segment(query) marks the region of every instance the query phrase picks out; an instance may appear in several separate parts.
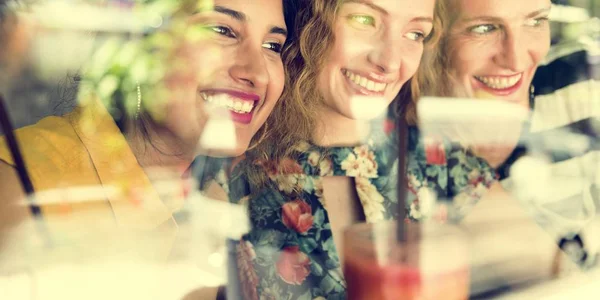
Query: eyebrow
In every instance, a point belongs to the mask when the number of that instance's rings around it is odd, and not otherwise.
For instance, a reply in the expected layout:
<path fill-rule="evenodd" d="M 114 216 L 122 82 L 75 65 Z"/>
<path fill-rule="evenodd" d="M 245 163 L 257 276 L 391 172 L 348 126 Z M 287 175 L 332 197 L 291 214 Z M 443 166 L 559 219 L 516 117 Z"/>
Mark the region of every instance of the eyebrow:
<path fill-rule="evenodd" d="M 245 14 L 241 12 L 234 10 L 221 6 L 214 6 L 213 9 L 214 11 L 231 17 L 239 21 L 246 22 L 247 19 Z"/>
<path fill-rule="evenodd" d="M 541 14 L 550 12 L 551 8 L 550 5 L 549 7 L 543 8 L 533 12 L 527 15 L 526 17 L 529 18 L 536 16 Z"/>
<path fill-rule="evenodd" d="M 496 22 L 502 20 L 502 18 L 493 16 L 476 16 L 478 17 L 473 17 L 464 19 L 462 22 L 468 23 L 476 20 Z M 551 7 L 547 7 L 540 9 L 530 13 L 525 16 L 527 18 L 531 18 L 541 14 L 549 12 L 551 9 Z"/>
<path fill-rule="evenodd" d="M 221 6 L 214 6 L 213 9 L 214 11 L 219 13 L 224 14 L 237 20 L 241 22 L 247 22 L 247 18 L 245 14 L 241 12 L 234 10 Z M 274 34 L 278 34 L 286 36 L 288 35 L 288 31 L 284 28 L 277 26 L 272 26 L 270 30 L 269 29 L 269 33 Z"/>
<path fill-rule="evenodd" d="M 269 32 L 272 34 L 278 34 L 283 35 L 287 37 L 288 33 L 289 32 L 285 29 L 281 27 L 275 26 L 273 26 L 270 30 Z"/>
<path fill-rule="evenodd" d="M 420 22 L 429 23 L 433 23 L 433 18 L 431 17 L 417 17 L 413 19 L 412 18 L 411 22 Z"/>
<path fill-rule="evenodd" d="M 383 8 L 373 3 L 369 0 L 347 0 L 343 2 L 346 3 L 355 3 L 364 5 L 369 7 L 375 10 L 380 12 L 385 15 L 389 15 L 389 12 Z M 412 18 L 411 22 L 420 22 L 433 23 L 433 18 L 429 17 L 417 17 L 413 19 Z"/>
<path fill-rule="evenodd" d="M 389 12 L 383 8 L 375 4 L 368 0 L 345 0 L 344 3 L 355 3 L 364 5 L 369 7 L 382 13 L 382 14 L 389 15 Z"/>

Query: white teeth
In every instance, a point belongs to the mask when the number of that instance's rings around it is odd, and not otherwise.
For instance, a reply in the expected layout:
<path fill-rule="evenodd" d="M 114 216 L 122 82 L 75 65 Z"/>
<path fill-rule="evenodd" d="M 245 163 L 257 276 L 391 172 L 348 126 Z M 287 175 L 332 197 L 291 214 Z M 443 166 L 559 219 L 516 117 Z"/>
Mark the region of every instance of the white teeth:
<path fill-rule="evenodd" d="M 522 73 L 509 77 L 481 77 L 477 76 L 474 78 L 476 78 L 481 82 L 485 84 L 485 85 L 494 89 L 504 89 L 512 87 L 518 82 L 521 80 L 522 74 Z"/>
<path fill-rule="evenodd" d="M 367 85 L 367 89 L 370 90 L 374 90 L 376 83 L 372 81 L 369 81 Z"/>
<path fill-rule="evenodd" d="M 243 111 L 247 111 L 249 112 L 252 108 L 253 105 L 249 104 L 251 103 L 245 102 L 244 103 L 241 110 Z"/>
<path fill-rule="evenodd" d="M 224 107 L 234 112 L 243 114 L 251 112 L 254 107 L 255 103 L 254 101 L 241 100 L 233 97 L 227 94 L 221 94 L 209 95 L 203 92 L 199 95 L 207 102 L 217 106 Z"/>
<path fill-rule="evenodd" d="M 380 92 L 384 90 L 387 86 L 387 84 L 385 83 L 381 83 L 373 81 L 359 75 L 358 75 L 346 70 L 344 73 L 344 75 L 357 85 L 361 86 L 361 87 L 373 92 Z"/>
<path fill-rule="evenodd" d="M 366 88 L 367 86 L 368 80 L 366 78 L 362 77 L 360 81 L 360 84 L 361 86 Z"/>

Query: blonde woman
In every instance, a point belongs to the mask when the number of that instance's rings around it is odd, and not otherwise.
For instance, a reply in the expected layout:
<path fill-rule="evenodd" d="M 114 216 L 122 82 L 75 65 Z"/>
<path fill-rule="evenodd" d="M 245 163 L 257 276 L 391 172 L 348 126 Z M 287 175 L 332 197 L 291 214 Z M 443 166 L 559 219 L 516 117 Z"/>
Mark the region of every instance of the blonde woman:
<path fill-rule="evenodd" d="M 440 42 L 435 49 L 425 56 L 419 80 L 423 92 L 428 95 L 447 97 L 464 96 L 473 98 L 502 100 L 528 109 L 533 96 L 532 82 L 538 66 L 549 51 L 550 37 L 548 18 L 550 11 L 550 1 L 544 0 L 529 1 L 526 5 L 508 5 L 502 1 L 444 0 L 447 9 L 440 19 L 444 24 L 444 31 Z M 498 167 L 506 160 L 514 148 L 516 140 L 512 140 L 506 147 L 475 149 L 478 154 L 488 160 L 492 166 Z"/>
<path fill-rule="evenodd" d="M 291 299 L 306 295 L 310 298 L 345 299 L 346 288 L 340 265 L 341 232 L 345 226 L 361 221 L 376 222 L 397 217 L 396 176 L 397 140 L 394 134 L 394 120 L 385 120 L 386 109 L 391 108 L 393 118 L 404 115 L 404 111 L 398 112 L 392 103 L 396 97 L 401 106 L 410 100 L 410 90 L 399 93 L 416 71 L 424 49 L 435 42 L 439 24 L 434 15 L 434 8 L 441 11 L 440 2 L 396 0 L 350 1 L 303 1 L 297 21 L 298 37 L 284 54 L 288 75 L 288 91 L 268 121 L 273 127 L 265 143 L 247 154 L 250 171 L 233 178 L 231 198 L 248 204 L 253 228 L 238 247 L 238 265 L 243 290 L 247 299 L 269 298 Z M 493 172 L 485 163 L 452 145 L 423 141 L 416 128 L 410 128 L 408 152 L 400 153 L 409 156 L 408 173 L 409 198 L 406 204 L 409 213 L 404 221 L 418 221 L 434 217 L 446 218 L 450 207 L 436 206 L 436 193 L 441 198 L 452 198 L 459 194 L 464 208 L 475 203 L 493 180 Z"/>
<path fill-rule="evenodd" d="M 547 232 L 539 231 L 540 235 L 550 234 L 560 248 L 565 250 L 576 264 L 588 268 L 596 263 L 596 249 L 590 249 L 585 241 L 593 241 L 594 227 L 590 223 L 596 212 L 594 201 L 594 186 L 591 182 L 597 181 L 597 164 L 591 162 L 581 163 L 594 149 L 584 149 L 569 154 L 551 149 L 539 148 L 540 153 L 550 154 L 548 158 L 552 164 L 538 164 L 536 169 L 517 176 L 509 172 L 515 161 L 532 152 L 525 146 L 542 147 L 529 142 L 515 149 L 519 136 L 524 141 L 542 141 L 554 143 L 563 130 L 584 135 L 590 134 L 581 130 L 589 120 L 593 107 L 585 104 L 594 102 L 588 91 L 579 92 L 594 86 L 584 80 L 585 74 L 550 74 L 552 68 L 544 64 L 550 48 L 550 29 L 549 20 L 551 0 L 533 0 L 525 2 L 514 0 L 443 0 L 447 8 L 446 13 L 440 15 L 440 21 L 446 25 L 440 43 L 425 55 L 419 77 L 422 91 L 430 95 L 451 97 L 456 96 L 503 101 L 532 110 L 535 119 L 525 121 L 503 147 L 483 147 L 474 144 L 473 150 L 499 170 L 501 177 L 509 176 L 504 185 L 496 184 L 480 206 L 482 212 L 489 201 L 503 199 L 502 206 L 509 211 L 526 211 L 535 227 L 539 224 Z M 551 269 L 557 274 L 559 264 L 566 265 L 571 263 L 565 262 L 559 263 L 562 253 L 550 244 L 537 244 L 528 236 L 531 246 L 540 249 L 536 259 L 544 260 L 534 272 L 548 276 Z M 541 170 L 553 170 L 542 180 L 548 180 L 539 191 L 534 188 L 542 176 Z M 541 91 L 533 85 L 537 82 L 543 85 Z M 552 96 L 553 89 L 561 90 L 556 96 Z M 569 144 L 565 135 L 560 144 Z M 552 252 L 556 253 L 556 262 L 552 262 Z M 573 76 L 581 82 L 569 82 Z"/>

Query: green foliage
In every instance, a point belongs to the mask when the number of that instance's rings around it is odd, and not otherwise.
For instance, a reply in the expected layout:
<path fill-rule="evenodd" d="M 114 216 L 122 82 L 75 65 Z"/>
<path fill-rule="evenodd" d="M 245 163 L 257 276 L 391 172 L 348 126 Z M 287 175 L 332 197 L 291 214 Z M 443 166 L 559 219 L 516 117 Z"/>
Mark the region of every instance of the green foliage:
<path fill-rule="evenodd" d="M 89 61 L 82 70 L 82 82 L 80 87 L 79 96 L 80 101 L 87 101 L 93 97 L 97 97 L 111 113 L 134 115 L 137 109 L 138 89 L 138 84 L 142 93 L 142 105 L 147 111 L 152 112 L 154 107 L 160 106 L 161 101 L 168 101 L 169 92 L 164 81 L 167 75 L 178 71 L 172 66 L 188 66 L 189 64 L 177 62 L 184 59 L 177 55 L 178 48 L 187 43 L 195 43 L 206 37 L 206 30 L 201 26 L 191 26 L 188 19 L 195 13 L 211 9 L 213 0 L 137 0 L 133 10 L 134 15 L 143 25 L 143 33 L 130 33 L 126 36 L 122 35 L 108 38 L 98 47 Z M 119 111 L 119 103 L 125 108 L 125 112 Z"/>

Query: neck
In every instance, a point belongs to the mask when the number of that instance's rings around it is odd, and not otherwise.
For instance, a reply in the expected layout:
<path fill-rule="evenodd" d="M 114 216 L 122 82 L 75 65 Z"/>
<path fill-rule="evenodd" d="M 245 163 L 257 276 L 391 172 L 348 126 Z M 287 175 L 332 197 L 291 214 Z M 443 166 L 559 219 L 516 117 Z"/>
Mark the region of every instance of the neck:
<path fill-rule="evenodd" d="M 126 139 L 132 151 L 141 167 L 146 171 L 150 169 L 162 168 L 176 173 L 184 177 L 192 162 L 195 156 L 195 145 L 187 145 L 167 130 L 151 125 L 147 126 L 147 136 L 142 133 L 140 124 L 133 124 L 137 121 L 133 120 L 127 123 L 125 134 Z"/>
<path fill-rule="evenodd" d="M 318 113 L 316 127 L 312 135 L 312 142 L 317 145 L 326 147 L 339 146 L 353 146 L 359 144 L 365 140 L 369 134 L 370 126 L 369 122 L 364 120 L 357 120 L 349 118 L 327 108 L 323 108 Z"/>

